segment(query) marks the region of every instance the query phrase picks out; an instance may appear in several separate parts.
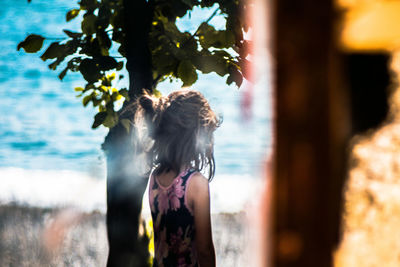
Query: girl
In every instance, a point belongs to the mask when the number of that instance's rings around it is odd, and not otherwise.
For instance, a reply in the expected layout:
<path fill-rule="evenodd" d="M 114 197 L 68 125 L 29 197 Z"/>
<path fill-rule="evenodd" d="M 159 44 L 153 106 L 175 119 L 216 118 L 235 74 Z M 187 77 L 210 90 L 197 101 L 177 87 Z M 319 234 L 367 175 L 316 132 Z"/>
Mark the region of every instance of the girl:
<path fill-rule="evenodd" d="M 210 107 L 206 99 L 199 92 L 190 90 L 175 91 L 164 98 L 155 99 L 149 96 L 139 98 L 139 108 L 143 111 L 138 113 L 147 120 L 149 126 L 149 134 L 154 143 L 151 149 L 152 159 L 155 168 L 150 176 L 149 189 L 149 199 L 153 222 L 155 249 L 154 266 L 199 266 L 204 267 L 215 266 L 215 253 L 212 239 L 210 215 L 210 200 L 208 183 L 214 175 L 215 167 L 213 152 L 213 133 L 219 125 L 220 121 Z M 200 172 L 208 166 L 208 180 Z"/>

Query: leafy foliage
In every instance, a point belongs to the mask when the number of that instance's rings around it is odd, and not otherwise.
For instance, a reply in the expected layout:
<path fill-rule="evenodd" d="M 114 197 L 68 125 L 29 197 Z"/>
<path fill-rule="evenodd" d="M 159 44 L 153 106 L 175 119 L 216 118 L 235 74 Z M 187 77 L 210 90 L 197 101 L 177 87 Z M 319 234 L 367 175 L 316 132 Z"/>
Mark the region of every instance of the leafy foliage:
<path fill-rule="evenodd" d="M 247 7 L 239 0 L 150 0 L 146 2 L 152 6 L 153 19 L 149 36 L 149 46 L 152 56 L 154 86 L 154 90 L 158 83 L 167 79 L 179 79 L 183 82 L 183 86 L 190 86 L 198 80 L 198 71 L 205 73 L 214 72 L 221 76 L 227 76 L 226 80 L 228 84 L 234 83 L 239 87 L 246 76 L 245 67 L 247 63 L 248 47 L 249 43 L 243 37 L 243 32 L 248 30 L 245 20 L 240 15 L 241 11 Z M 78 7 L 67 12 L 66 17 L 67 22 L 77 18 L 81 18 L 81 32 L 75 32 L 64 30 L 66 36 L 63 40 L 51 43 L 40 57 L 43 61 L 52 60 L 48 67 L 55 71 L 61 63 L 65 65 L 58 77 L 62 80 L 68 71 L 79 72 L 87 82 L 85 86 L 75 88 L 82 100 L 84 107 L 91 103 L 99 110 L 94 119 L 93 128 L 103 125 L 110 128 L 116 125 L 119 119 L 115 107 L 115 101 L 130 99 L 126 88 L 118 89 L 111 85 L 117 74 L 124 66 L 126 54 L 125 33 L 123 22 L 123 0 L 81 0 Z M 203 22 L 195 33 L 181 32 L 176 25 L 176 20 L 191 11 L 196 6 L 203 8 L 218 7 L 209 19 Z M 39 35 L 33 34 L 27 36 L 25 40 L 18 44 L 17 50 L 22 48 L 29 53 L 35 53 L 41 50 L 45 38 Z M 227 22 L 224 30 L 217 30 L 209 22 L 215 15 L 223 15 Z M 118 51 L 118 55 L 110 55 L 110 51 Z M 127 128 L 127 122 L 121 122 Z"/>
<path fill-rule="evenodd" d="M 30 53 L 33 53 L 38 52 L 41 48 L 43 44 L 43 42 L 45 38 L 39 35 L 33 34 L 29 35 L 28 35 L 25 40 L 19 43 L 17 47 L 17 50 L 20 50 L 22 47 L 26 52 Z"/>
<path fill-rule="evenodd" d="M 79 14 L 80 10 L 81 9 L 73 9 L 69 11 L 68 11 L 66 15 L 66 20 L 67 22 L 71 20 L 77 16 Z"/>

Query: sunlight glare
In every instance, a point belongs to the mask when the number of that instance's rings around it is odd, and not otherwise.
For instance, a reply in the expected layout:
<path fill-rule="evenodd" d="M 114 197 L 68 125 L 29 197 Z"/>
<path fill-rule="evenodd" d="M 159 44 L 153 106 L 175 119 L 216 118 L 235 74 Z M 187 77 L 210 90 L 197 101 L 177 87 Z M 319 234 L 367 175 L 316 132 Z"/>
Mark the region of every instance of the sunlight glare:
<path fill-rule="evenodd" d="M 396 1 L 384 1 L 338 0 L 338 6 L 345 9 L 344 18 L 344 22 L 345 26 L 342 33 L 341 39 L 341 43 L 344 49 L 352 51 L 356 50 L 383 51 L 390 51 L 400 47 L 400 19 L 399 15 L 400 9 L 400 2 Z"/>

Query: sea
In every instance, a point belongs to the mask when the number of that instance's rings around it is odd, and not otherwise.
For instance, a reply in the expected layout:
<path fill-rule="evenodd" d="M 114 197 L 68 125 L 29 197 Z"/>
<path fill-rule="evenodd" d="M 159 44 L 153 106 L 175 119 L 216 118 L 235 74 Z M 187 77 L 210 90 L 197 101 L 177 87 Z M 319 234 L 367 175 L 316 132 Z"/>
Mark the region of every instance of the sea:
<path fill-rule="evenodd" d="M 2 2 L 0 13 L 0 203 L 5 204 L 12 202 L 31 206 L 54 207 L 77 207 L 87 210 L 106 210 L 105 156 L 100 147 L 108 130 L 102 126 L 94 130 L 91 127 L 96 110 L 90 105 L 83 107 L 81 98 L 77 98 L 73 88 L 85 84 L 79 73 L 68 73 L 62 82 L 57 77 L 63 66 L 54 71 L 48 69 L 49 62 L 44 62 L 39 58 L 44 49 L 35 54 L 28 54 L 21 50 L 17 52 L 17 44 L 29 34 L 34 33 L 39 34 L 47 38 L 43 46 L 64 37 L 63 30 L 79 31 L 81 15 L 76 19 L 66 23 L 65 15 L 67 11 L 78 6 L 77 1 L 63 0 L 44 1 L 40 0 L 8 0 Z M 226 77 L 220 77 L 214 73 L 205 75 L 199 73 L 199 79 L 191 88 L 202 92 L 210 102 L 211 106 L 223 119 L 222 125 L 215 133 L 216 176 L 210 184 L 212 212 L 236 212 L 245 209 L 247 204 L 256 198 L 264 184 L 265 174 L 265 164 L 271 152 L 272 136 L 272 108 L 270 84 L 270 64 L 266 57 L 261 77 L 251 83 L 246 80 L 240 88 L 226 85 Z M 192 12 L 177 21 L 178 28 L 193 33 L 202 21 L 208 18 L 218 6 L 214 6 L 208 9 L 195 8 Z M 181 89 L 182 82 L 177 81 L 165 81 L 157 88 L 164 94 Z M 217 28 L 224 28 L 225 19 L 221 14 L 209 21 Z M 127 81 L 122 81 L 116 86 L 123 87 L 127 86 Z"/>

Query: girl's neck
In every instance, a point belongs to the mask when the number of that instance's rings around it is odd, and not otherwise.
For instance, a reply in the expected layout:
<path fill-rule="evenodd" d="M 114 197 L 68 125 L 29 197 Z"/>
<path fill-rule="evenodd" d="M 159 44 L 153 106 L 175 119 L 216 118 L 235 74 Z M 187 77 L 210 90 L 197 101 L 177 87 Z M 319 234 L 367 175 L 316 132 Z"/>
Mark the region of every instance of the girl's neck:
<path fill-rule="evenodd" d="M 164 171 L 160 173 L 156 176 L 157 181 L 162 185 L 160 186 L 168 187 L 178 175 L 178 174 L 180 174 L 173 170 L 167 170 L 169 171 Z"/>
<path fill-rule="evenodd" d="M 176 171 L 172 169 L 164 170 L 155 175 L 158 182 L 159 183 L 164 187 L 168 187 L 173 181 L 176 177 L 186 170 L 190 168 L 188 167 L 181 167 L 178 173 L 177 171 Z"/>

